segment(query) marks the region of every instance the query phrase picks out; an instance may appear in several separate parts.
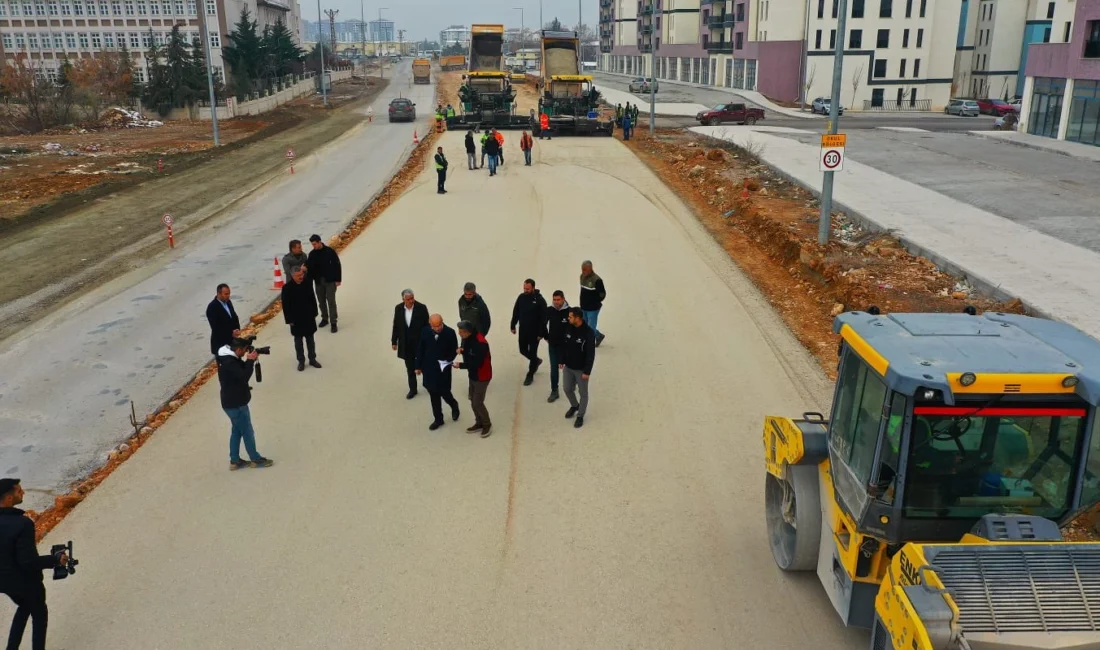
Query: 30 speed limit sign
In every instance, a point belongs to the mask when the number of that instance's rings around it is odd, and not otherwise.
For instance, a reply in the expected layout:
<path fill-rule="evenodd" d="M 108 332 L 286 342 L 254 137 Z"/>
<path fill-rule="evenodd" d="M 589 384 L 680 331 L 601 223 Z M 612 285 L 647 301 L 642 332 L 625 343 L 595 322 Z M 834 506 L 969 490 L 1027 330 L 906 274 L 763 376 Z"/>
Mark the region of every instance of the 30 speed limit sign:
<path fill-rule="evenodd" d="M 821 172 L 838 171 L 843 170 L 846 135 L 842 134 L 826 134 L 821 136 L 821 145 L 819 157 L 819 167 Z"/>

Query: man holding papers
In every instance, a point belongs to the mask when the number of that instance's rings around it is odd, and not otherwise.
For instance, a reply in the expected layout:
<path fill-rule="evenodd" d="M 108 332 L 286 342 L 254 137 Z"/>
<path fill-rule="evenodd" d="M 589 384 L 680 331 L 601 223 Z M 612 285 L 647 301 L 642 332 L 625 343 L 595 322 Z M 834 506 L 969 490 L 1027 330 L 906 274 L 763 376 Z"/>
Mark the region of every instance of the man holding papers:
<path fill-rule="evenodd" d="M 442 316 L 434 313 L 429 319 L 429 325 L 423 329 L 417 349 L 416 358 L 416 374 L 421 375 L 424 388 L 429 393 L 434 420 L 428 429 L 435 431 L 445 424 L 441 402 L 446 402 L 451 408 L 452 420 L 459 420 L 460 411 L 458 403 L 453 396 L 451 388 L 452 376 L 451 368 L 459 346 L 456 332 L 444 324 Z"/>

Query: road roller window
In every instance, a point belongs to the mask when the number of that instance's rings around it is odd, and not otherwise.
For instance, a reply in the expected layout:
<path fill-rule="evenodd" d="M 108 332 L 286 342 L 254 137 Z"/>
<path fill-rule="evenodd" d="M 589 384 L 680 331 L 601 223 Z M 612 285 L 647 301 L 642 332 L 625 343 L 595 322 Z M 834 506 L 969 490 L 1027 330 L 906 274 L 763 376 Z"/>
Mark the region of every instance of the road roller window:
<path fill-rule="evenodd" d="M 1067 512 L 1071 504 L 1073 484 L 1080 457 L 1086 410 L 1082 408 L 998 405 L 988 408 L 965 406 L 918 406 L 914 408 L 905 497 L 905 512 L 907 517 L 943 517 L 976 518 L 989 513 L 1023 513 L 1057 519 Z"/>
<path fill-rule="evenodd" d="M 845 354 L 837 389 L 829 439 L 832 450 L 831 456 L 835 463 L 835 484 L 843 500 L 853 511 L 862 509 L 867 500 L 867 485 L 872 473 L 876 448 L 884 416 L 887 386 L 871 368 L 849 349 Z"/>
<path fill-rule="evenodd" d="M 1089 447 L 1087 452 L 1084 483 L 1082 493 L 1081 504 L 1100 502 L 1100 414 L 1092 419 L 1094 419 Z"/>

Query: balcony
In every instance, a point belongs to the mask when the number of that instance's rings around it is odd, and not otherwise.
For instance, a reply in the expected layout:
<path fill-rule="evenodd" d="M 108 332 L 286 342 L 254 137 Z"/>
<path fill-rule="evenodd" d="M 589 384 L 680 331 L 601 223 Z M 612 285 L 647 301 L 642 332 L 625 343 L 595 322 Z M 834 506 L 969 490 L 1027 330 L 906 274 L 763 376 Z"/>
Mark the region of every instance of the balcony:
<path fill-rule="evenodd" d="M 652 50 L 652 44 L 648 43 L 640 43 L 638 46 L 639 51 L 643 53 L 650 53 Z"/>
<path fill-rule="evenodd" d="M 600 0 L 599 5 L 600 8 L 609 8 L 613 5 L 613 0 Z"/>
<path fill-rule="evenodd" d="M 601 44 L 600 48 L 600 52 L 603 53 L 611 53 L 613 48 L 610 44 Z"/>
<path fill-rule="evenodd" d="M 733 54 L 733 43 L 731 42 L 722 41 L 717 43 L 709 43 L 705 44 L 705 49 L 707 52 L 721 54 Z"/>
<path fill-rule="evenodd" d="M 646 24 L 639 27 L 639 33 L 646 35 L 652 34 L 654 30 L 653 25 Z"/>
<path fill-rule="evenodd" d="M 643 16 L 652 15 L 654 12 L 654 5 L 648 3 L 639 5 L 638 14 L 639 16 Z"/>
<path fill-rule="evenodd" d="M 725 5 L 726 0 L 702 0 L 701 5 Z"/>
<path fill-rule="evenodd" d="M 705 22 L 709 27 L 714 28 L 722 27 L 723 25 L 724 17 L 721 15 L 712 15 L 707 17 Z"/>
<path fill-rule="evenodd" d="M 723 15 L 723 27 L 735 27 L 735 18 L 733 13 Z"/>

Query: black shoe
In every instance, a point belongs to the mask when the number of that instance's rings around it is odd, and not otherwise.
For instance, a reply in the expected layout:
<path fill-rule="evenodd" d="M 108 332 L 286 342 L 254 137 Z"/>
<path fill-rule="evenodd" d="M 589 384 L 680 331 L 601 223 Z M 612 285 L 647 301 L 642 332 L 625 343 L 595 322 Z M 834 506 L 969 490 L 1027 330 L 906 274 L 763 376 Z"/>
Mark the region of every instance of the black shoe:
<path fill-rule="evenodd" d="M 319 322 L 318 326 L 319 328 L 323 328 L 329 324 L 329 321 L 326 319 L 328 318 L 324 318 Z"/>
<path fill-rule="evenodd" d="M 301 360 L 299 360 L 297 368 L 298 371 L 304 371 L 305 366 L 305 362 Z"/>
<path fill-rule="evenodd" d="M 483 428 L 482 428 L 480 436 L 483 438 L 488 438 L 491 434 L 491 425 L 488 425 Z"/>
<path fill-rule="evenodd" d="M 452 416 L 452 420 L 457 421 L 460 416 L 460 411 L 458 405 L 452 407 L 451 414 Z"/>
<path fill-rule="evenodd" d="M 602 343 L 606 337 L 605 336 L 605 335 L 601 333 L 596 338 L 595 343 L 596 347 L 599 347 Z"/>
<path fill-rule="evenodd" d="M 537 372 L 538 368 L 543 364 L 543 360 L 540 358 L 536 358 L 535 361 L 535 371 L 533 372 Z"/>
<path fill-rule="evenodd" d="M 429 427 L 429 431 L 434 431 L 438 429 L 444 425 L 444 421 L 434 421 Z"/>
<path fill-rule="evenodd" d="M 338 327 L 335 321 L 333 321 L 330 328 L 331 333 L 337 333 L 338 331 Z"/>
<path fill-rule="evenodd" d="M 270 459 L 262 457 L 258 459 L 252 460 L 251 463 L 252 467 L 257 468 L 264 468 L 269 467 L 273 465 L 273 461 Z"/>
<path fill-rule="evenodd" d="M 406 397 L 407 401 L 412 399 L 417 395 L 417 391 L 416 390 L 412 390 L 407 393 Z"/>
<path fill-rule="evenodd" d="M 251 466 L 251 462 L 244 460 L 240 460 L 236 461 L 230 461 L 230 471 L 235 471 L 243 468 L 247 468 Z"/>
<path fill-rule="evenodd" d="M 533 382 L 533 374 L 529 372 L 525 377 L 523 384 L 524 386 L 528 386 L 532 384 Z"/>
<path fill-rule="evenodd" d="M 580 428 L 583 426 L 584 420 L 583 416 L 579 416 L 575 418 L 574 424 L 574 428 Z"/>
<path fill-rule="evenodd" d="M 566 418 L 573 418 L 575 415 L 578 409 L 578 407 L 570 407 L 567 411 L 565 415 Z"/>
<path fill-rule="evenodd" d="M 552 390 L 550 394 L 547 399 L 547 403 L 553 403 L 559 399 L 559 394 L 557 390 Z"/>
<path fill-rule="evenodd" d="M 474 433 L 482 430 L 484 426 L 480 424 L 476 424 L 466 429 L 467 433 Z"/>
<path fill-rule="evenodd" d="M 309 365 L 314 368 L 321 369 L 322 365 L 315 359 L 309 361 Z"/>

